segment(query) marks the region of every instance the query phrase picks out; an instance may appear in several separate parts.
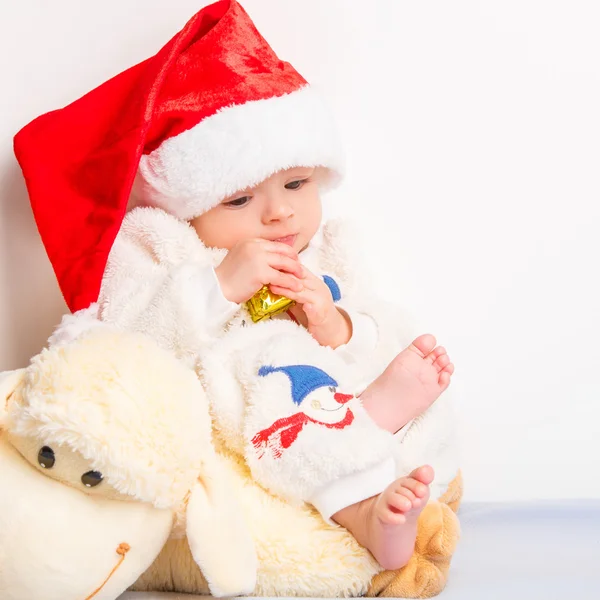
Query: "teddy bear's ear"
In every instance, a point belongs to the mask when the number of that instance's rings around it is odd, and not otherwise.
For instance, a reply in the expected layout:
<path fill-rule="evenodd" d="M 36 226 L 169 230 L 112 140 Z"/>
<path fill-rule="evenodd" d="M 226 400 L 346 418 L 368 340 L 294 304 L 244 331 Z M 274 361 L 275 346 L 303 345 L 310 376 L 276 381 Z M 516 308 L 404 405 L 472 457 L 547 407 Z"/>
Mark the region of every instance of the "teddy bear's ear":
<path fill-rule="evenodd" d="M 192 488 L 187 506 L 186 534 L 191 552 L 207 581 L 213 597 L 234 596 L 252 594 L 256 584 L 258 561 L 252 537 L 243 518 L 241 508 L 236 501 L 232 490 L 224 485 L 222 478 L 215 473 L 205 473 Z"/>
<path fill-rule="evenodd" d="M 25 368 L 12 371 L 8 371 L 0 373 L 0 428 L 3 425 L 10 398 L 23 379 L 25 374 Z"/>

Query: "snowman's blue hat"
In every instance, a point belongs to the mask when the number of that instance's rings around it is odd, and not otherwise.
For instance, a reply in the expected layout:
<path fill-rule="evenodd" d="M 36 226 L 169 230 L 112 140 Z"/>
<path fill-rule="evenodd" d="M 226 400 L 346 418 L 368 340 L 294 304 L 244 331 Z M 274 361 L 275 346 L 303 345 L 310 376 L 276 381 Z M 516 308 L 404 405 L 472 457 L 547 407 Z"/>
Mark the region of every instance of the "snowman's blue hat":
<path fill-rule="evenodd" d="M 262 377 L 274 372 L 283 372 L 289 377 L 292 389 L 292 397 L 293 401 L 296 405 L 300 404 L 308 394 L 321 387 L 331 386 L 338 387 L 337 381 L 320 369 L 316 367 L 307 365 L 291 365 L 280 367 L 264 366 L 260 368 L 258 374 Z"/>

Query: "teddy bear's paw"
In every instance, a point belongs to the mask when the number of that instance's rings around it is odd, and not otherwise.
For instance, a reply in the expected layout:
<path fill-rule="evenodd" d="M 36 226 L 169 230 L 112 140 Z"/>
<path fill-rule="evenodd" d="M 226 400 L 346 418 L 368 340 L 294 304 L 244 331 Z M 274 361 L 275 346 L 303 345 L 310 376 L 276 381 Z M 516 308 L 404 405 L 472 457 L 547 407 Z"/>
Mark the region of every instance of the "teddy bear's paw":
<path fill-rule="evenodd" d="M 433 562 L 415 553 L 406 566 L 397 571 L 385 571 L 374 577 L 367 593 L 367 597 L 425 598 L 429 598 L 437 595 L 445 588 L 450 564 L 450 557 Z"/>
<path fill-rule="evenodd" d="M 427 505 L 419 517 L 418 532 L 415 548 L 415 555 L 419 555 L 431 561 L 436 562 L 453 555 L 460 535 L 460 525 L 457 516 L 447 504 L 434 501 Z"/>

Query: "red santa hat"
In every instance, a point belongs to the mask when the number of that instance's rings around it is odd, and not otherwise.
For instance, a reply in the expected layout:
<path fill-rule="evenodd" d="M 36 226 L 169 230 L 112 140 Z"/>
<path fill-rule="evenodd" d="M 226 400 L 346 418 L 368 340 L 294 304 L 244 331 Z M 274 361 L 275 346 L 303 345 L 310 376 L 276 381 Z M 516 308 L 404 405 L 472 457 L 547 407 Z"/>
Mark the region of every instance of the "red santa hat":
<path fill-rule="evenodd" d="M 339 180 L 343 166 L 332 117 L 318 95 L 289 63 L 281 61 L 257 30 L 243 8 L 234 0 L 223 0 L 203 8 L 156 55 L 112 78 L 65 108 L 38 117 L 15 136 L 15 153 L 23 171 L 37 225 L 66 302 L 72 311 L 87 307 L 97 299 L 108 256 L 134 191 L 137 204 L 159 207 L 182 219 L 190 219 L 202 214 L 235 192 L 258 183 L 279 170 L 295 166 L 323 166 L 321 184 L 329 187 Z"/>

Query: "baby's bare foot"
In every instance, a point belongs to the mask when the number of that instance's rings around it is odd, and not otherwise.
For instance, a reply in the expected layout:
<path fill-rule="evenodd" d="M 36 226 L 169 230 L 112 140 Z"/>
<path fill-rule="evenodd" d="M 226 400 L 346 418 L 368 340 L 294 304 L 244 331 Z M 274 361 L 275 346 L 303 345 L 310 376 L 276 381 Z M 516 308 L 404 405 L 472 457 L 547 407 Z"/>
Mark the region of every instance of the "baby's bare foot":
<path fill-rule="evenodd" d="M 419 337 L 407 348 L 398 354 L 382 374 L 361 395 L 362 404 L 373 419 L 379 426 L 394 433 L 400 429 L 412 419 L 424 412 L 440 395 L 448 387 L 454 367 L 444 348 L 436 345 L 436 340 L 434 336 L 427 334 Z"/>
<path fill-rule="evenodd" d="M 434 476 L 433 469 L 429 466 L 424 466 L 415 470 L 407 477 L 400 478 L 389 486 L 382 494 L 342 510 L 334 515 L 333 519 L 348 529 L 359 543 L 369 550 L 382 567 L 389 570 L 398 569 L 406 565 L 413 554 L 417 532 L 417 518 L 429 500 L 429 488 Z"/>

